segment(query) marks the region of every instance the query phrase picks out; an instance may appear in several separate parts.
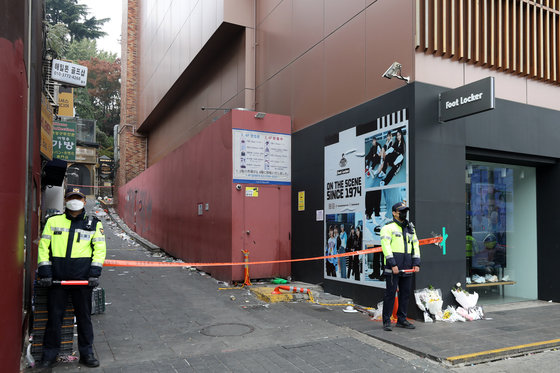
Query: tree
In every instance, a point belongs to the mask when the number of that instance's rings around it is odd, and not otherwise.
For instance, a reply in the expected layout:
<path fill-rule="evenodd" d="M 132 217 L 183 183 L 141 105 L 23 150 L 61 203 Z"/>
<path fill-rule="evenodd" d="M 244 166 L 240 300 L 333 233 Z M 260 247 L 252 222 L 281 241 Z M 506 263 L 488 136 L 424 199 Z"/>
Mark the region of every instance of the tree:
<path fill-rule="evenodd" d="M 68 28 L 69 32 L 70 41 L 79 40 L 84 38 L 93 39 L 97 39 L 107 34 L 100 29 L 110 18 L 98 19 L 94 16 L 88 18 L 88 7 L 83 4 L 78 4 L 76 0 L 46 0 L 46 19 L 49 24 L 54 25 L 62 23 Z"/>
<path fill-rule="evenodd" d="M 46 35 L 46 48 L 54 53 L 54 57 L 59 58 L 62 56 L 64 56 L 68 48 L 68 43 L 67 36 L 69 32 L 68 28 L 63 24 L 60 23 L 53 25 L 47 23 L 46 26 L 47 30 Z"/>
<path fill-rule="evenodd" d="M 96 119 L 99 127 L 103 132 L 109 136 L 112 134 L 113 126 L 119 123 L 120 119 L 120 83 L 121 61 L 117 58 L 114 62 L 94 57 L 89 60 L 79 61 L 79 64 L 88 67 L 88 71 L 87 92 L 89 96 L 89 101 L 95 109 L 93 119 Z M 80 111 L 77 105 L 77 111 L 81 117 L 86 117 Z M 89 106 L 84 105 L 83 110 Z"/>

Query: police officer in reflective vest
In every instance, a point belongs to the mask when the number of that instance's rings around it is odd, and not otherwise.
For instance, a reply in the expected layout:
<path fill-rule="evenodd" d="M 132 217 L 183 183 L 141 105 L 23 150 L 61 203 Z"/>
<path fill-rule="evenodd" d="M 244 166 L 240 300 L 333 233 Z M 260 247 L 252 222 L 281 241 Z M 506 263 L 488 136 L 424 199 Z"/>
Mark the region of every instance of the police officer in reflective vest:
<path fill-rule="evenodd" d="M 93 343 L 94 335 L 91 321 L 92 291 L 98 284 L 106 254 L 106 243 L 102 224 L 97 218 L 87 216 L 85 210 L 85 194 L 77 187 L 69 187 L 65 194 L 65 213 L 52 216 L 47 220 L 38 248 L 38 285 L 48 287 L 48 318 L 43 343 L 43 354 L 40 367 L 53 367 L 56 363 L 61 341 L 61 328 L 68 297 L 71 298 L 77 322 L 78 340 L 78 345 L 80 356 L 79 362 L 89 367 L 99 366 L 99 362 L 95 357 L 93 351 Z M 52 283 L 62 280 L 88 280 L 88 285 L 70 286 L 63 286 Z"/>
<path fill-rule="evenodd" d="M 393 221 L 385 225 L 380 231 L 381 243 L 384 256 L 385 268 L 386 288 L 383 303 L 383 329 L 386 331 L 391 331 L 391 317 L 395 299 L 395 295 L 398 286 L 398 300 L 397 321 L 396 326 L 408 329 L 415 329 L 414 325 L 407 321 L 407 311 L 412 285 L 412 273 L 402 271 L 411 269 L 415 272 L 419 272 L 420 260 L 420 253 L 419 244 L 413 224 L 407 220 L 407 214 L 410 208 L 403 202 L 399 202 L 392 206 Z"/>

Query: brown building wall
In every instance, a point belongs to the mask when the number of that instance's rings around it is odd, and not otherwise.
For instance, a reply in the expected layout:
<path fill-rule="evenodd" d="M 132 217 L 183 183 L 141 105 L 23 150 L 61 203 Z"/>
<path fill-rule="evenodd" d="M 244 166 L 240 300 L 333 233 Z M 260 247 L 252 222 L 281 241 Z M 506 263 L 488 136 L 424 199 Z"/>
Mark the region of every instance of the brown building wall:
<path fill-rule="evenodd" d="M 202 106 L 230 108 L 241 107 L 292 116 L 293 132 L 399 87 L 403 83 L 382 79 L 381 75 L 393 61 L 400 61 L 405 68 L 404 73 L 412 75 L 414 59 L 413 38 L 413 4 L 406 0 L 395 0 L 390 2 L 317 0 L 311 1 L 269 0 L 253 2 L 228 0 L 203 2 L 151 2 L 138 0 L 138 40 L 137 85 L 134 102 L 141 133 L 148 136 L 148 165 L 153 164 L 211 123 L 216 114 L 200 110 Z M 215 40 L 225 23 L 238 23 L 245 30 L 230 40 Z M 256 18 L 257 34 L 255 38 L 252 26 Z M 398 22 L 386 15 L 398 15 Z M 212 48 L 212 57 L 206 56 Z"/>
<path fill-rule="evenodd" d="M 137 86 L 129 103 L 136 114 L 136 123 L 140 132 L 148 137 L 147 164 L 152 165 L 206 127 L 222 112 L 202 111 L 200 107 L 243 108 L 287 115 L 292 118 L 292 131 L 296 132 L 325 119 L 401 87 L 402 81 L 385 79 L 380 76 L 395 60 L 403 65 L 402 74 L 410 79 L 454 88 L 489 75 L 496 76 L 496 97 L 555 108 L 559 92 L 550 85 L 459 61 L 444 59 L 416 49 L 416 3 L 409 0 L 376 1 L 370 0 L 261 0 L 157 1 L 135 0 L 138 4 L 138 59 L 131 68 L 136 68 Z M 238 29 L 225 27 L 232 24 L 238 25 Z M 235 34 L 228 39 L 226 33 Z"/>
<path fill-rule="evenodd" d="M 189 89 L 178 101 L 149 133 L 148 148 L 148 166 L 153 164 L 169 153 L 170 149 L 175 149 L 187 141 L 223 114 L 223 110 L 201 110 L 202 107 L 219 107 L 232 108 L 245 107 L 245 35 L 241 34 L 222 50 L 219 55 L 204 64 L 204 71 L 201 71 L 194 84 L 189 85 Z"/>

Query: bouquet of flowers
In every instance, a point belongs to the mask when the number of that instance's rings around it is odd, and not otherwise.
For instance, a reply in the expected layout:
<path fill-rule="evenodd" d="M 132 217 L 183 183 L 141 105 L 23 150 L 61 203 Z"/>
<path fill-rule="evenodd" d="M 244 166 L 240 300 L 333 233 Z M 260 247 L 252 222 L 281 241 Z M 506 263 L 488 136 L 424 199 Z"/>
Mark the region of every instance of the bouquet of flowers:
<path fill-rule="evenodd" d="M 459 321 L 464 322 L 466 321 L 465 317 L 460 314 L 453 306 L 448 306 L 444 312 L 443 313 L 443 321 L 450 322 L 454 322 Z"/>
<path fill-rule="evenodd" d="M 472 294 L 465 290 L 461 288 L 461 284 L 457 282 L 456 286 L 451 291 L 454 296 L 456 301 L 466 310 L 468 310 L 476 306 L 479 297 L 477 293 Z"/>
<path fill-rule="evenodd" d="M 435 289 L 430 286 L 429 288 L 425 288 L 420 290 L 415 290 L 415 297 L 416 303 L 420 310 L 424 312 L 424 318 L 425 322 L 431 322 L 437 320 L 443 320 L 443 314 L 442 309 L 443 303 L 441 293 L 441 289 Z"/>

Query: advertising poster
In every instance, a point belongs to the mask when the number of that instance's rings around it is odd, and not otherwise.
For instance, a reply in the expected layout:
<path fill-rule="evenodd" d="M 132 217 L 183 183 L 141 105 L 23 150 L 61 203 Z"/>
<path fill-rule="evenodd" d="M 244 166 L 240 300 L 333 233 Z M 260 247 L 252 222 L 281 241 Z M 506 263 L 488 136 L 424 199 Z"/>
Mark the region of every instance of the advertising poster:
<path fill-rule="evenodd" d="M 233 152 L 232 156 L 233 160 L 233 181 L 241 183 L 275 184 L 282 185 L 289 185 L 291 182 L 291 136 L 286 134 L 236 129 L 233 129 Z"/>
<path fill-rule="evenodd" d="M 356 126 L 339 133 L 339 142 L 325 147 L 325 202 L 324 248 L 325 255 L 330 255 L 362 250 L 369 245 L 380 246 L 380 228 L 392 220 L 391 206 L 400 201 L 408 201 L 408 122 L 405 109 L 389 116 L 383 117 L 383 121 L 378 120 L 378 129 L 364 134 L 356 135 Z M 325 259 L 324 275 L 326 279 L 358 283 L 382 288 L 386 287 L 382 276 L 384 259 L 382 253 L 365 255 Z"/>

